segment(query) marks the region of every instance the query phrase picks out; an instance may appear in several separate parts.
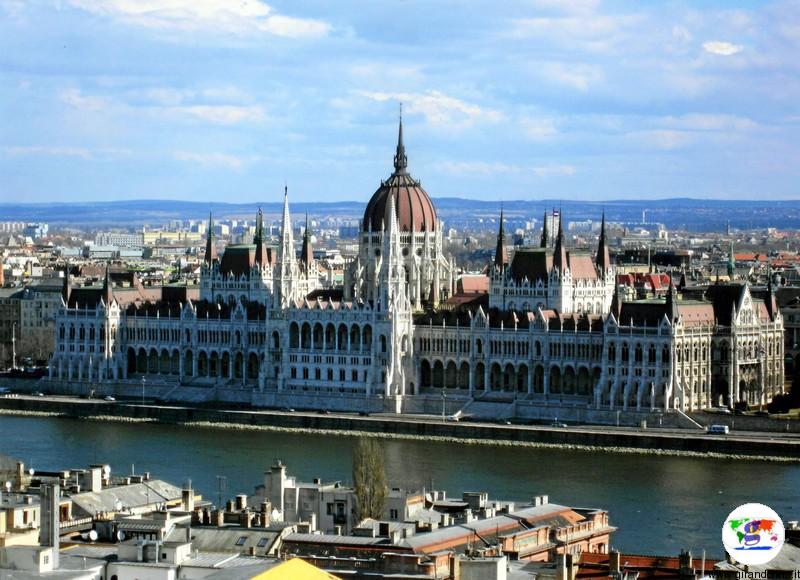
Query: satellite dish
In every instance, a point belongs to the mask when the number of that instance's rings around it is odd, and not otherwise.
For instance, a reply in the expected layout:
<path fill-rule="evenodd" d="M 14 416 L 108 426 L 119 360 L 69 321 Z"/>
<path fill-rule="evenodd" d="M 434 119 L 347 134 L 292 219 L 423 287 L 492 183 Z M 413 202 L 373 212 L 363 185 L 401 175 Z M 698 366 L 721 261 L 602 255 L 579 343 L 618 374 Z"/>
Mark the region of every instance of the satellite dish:
<path fill-rule="evenodd" d="M 36 471 L 32 468 L 29 468 L 28 470 L 28 474 L 31 476 L 33 476 L 35 472 Z"/>
<path fill-rule="evenodd" d="M 122 501 L 118 500 L 117 501 L 115 504 L 115 511 L 121 511 L 123 507 Z"/>
<path fill-rule="evenodd" d="M 103 471 L 106 476 L 108 476 L 110 473 L 111 469 L 109 465 L 104 465 L 103 467 Z"/>
<path fill-rule="evenodd" d="M 121 542 L 125 540 L 126 536 L 125 532 L 121 530 L 118 530 L 116 534 L 116 538 L 118 542 Z"/>
<path fill-rule="evenodd" d="M 82 539 L 86 541 L 95 542 L 97 541 L 99 536 L 97 531 L 93 529 L 85 533 L 81 534 Z"/>

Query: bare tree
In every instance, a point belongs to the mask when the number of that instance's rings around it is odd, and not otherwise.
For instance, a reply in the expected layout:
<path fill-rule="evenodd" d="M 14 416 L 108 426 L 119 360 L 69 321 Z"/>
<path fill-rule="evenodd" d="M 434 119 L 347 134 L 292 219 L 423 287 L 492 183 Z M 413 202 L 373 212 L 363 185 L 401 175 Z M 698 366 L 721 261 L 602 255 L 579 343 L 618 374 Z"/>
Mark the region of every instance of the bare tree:
<path fill-rule="evenodd" d="M 382 447 L 378 441 L 372 438 L 363 437 L 358 440 L 353 452 L 353 476 L 356 498 L 356 513 L 358 521 L 368 518 L 382 519 L 387 490 L 387 485 Z"/>

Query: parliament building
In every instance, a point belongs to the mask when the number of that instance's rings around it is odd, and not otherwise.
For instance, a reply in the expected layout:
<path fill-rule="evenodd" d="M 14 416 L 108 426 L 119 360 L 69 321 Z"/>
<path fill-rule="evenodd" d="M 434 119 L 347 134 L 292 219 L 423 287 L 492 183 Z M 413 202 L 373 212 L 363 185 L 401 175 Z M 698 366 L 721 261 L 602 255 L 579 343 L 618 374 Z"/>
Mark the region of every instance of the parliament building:
<path fill-rule="evenodd" d="M 561 224 L 536 247 L 507 248 L 501 217 L 494 259 L 487 267 L 489 300 L 452 305 L 460 273 L 443 246 L 443 225 L 428 194 L 409 173 L 401 120 L 393 171 L 369 200 L 363 216 L 358 252 L 346 268 L 343 288 L 324 288 L 307 228 L 298 252 L 294 242 L 288 195 L 285 191 L 280 244 L 267 245 L 260 211 L 252 245 L 230 245 L 218 256 L 210 217 L 198 300 L 169 299 L 120 307 L 108 272 L 102 287 L 74 287 L 65 274 L 62 308 L 57 316 L 55 352 L 50 362 L 49 379 L 66 390 L 93 388 L 120 395 L 135 395 L 145 385 L 152 396 L 190 400 L 238 402 L 262 406 L 377 412 L 442 412 L 501 418 L 521 417 L 583 421 L 640 420 L 656 413 L 664 417 L 722 405 L 767 403 L 784 388 L 783 322 L 771 287 L 757 290 L 744 283 L 713 284 L 688 294 L 671 283 L 664 299 L 624 300 L 610 256 L 604 219 L 596 252 L 568 249 Z"/>

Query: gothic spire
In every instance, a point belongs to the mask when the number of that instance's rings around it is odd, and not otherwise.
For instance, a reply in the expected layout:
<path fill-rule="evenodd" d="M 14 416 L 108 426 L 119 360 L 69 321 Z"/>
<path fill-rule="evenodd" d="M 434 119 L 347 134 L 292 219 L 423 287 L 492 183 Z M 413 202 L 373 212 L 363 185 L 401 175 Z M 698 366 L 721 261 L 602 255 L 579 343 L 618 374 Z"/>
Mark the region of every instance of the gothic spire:
<path fill-rule="evenodd" d="M 102 292 L 102 297 L 106 307 L 110 306 L 113 300 L 113 284 L 111 280 L 109 263 L 107 261 L 106 265 L 105 274 Z"/>
<path fill-rule="evenodd" d="M 605 222 L 605 215 L 603 210 L 597 257 L 596 264 L 598 269 L 603 272 L 611 267 L 610 257 L 606 239 Z"/>
<path fill-rule="evenodd" d="M 284 201 L 282 221 L 281 242 L 281 259 L 287 268 L 291 261 L 295 259 L 295 254 L 291 220 L 289 211 L 288 192 L 288 186 L 285 185 L 284 194 Z"/>
<path fill-rule="evenodd" d="M 216 248 L 214 241 L 214 236 L 213 232 L 214 226 L 213 218 L 210 211 L 209 216 L 206 243 L 205 262 L 210 266 L 217 259 Z"/>
<path fill-rule="evenodd" d="M 727 265 L 727 271 L 729 279 L 729 282 L 733 282 L 735 275 L 735 262 L 734 247 L 733 240 L 730 240 L 729 253 Z"/>
<path fill-rule="evenodd" d="M 395 173 L 405 173 L 407 168 L 407 158 L 403 141 L 402 107 L 402 103 L 400 106 L 400 112 L 398 136 L 398 140 L 394 162 Z"/>
<path fill-rule="evenodd" d="M 564 246 L 563 231 L 563 213 L 559 210 L 559 221 L 555 247 L 553 257 L 553 267 L 558 269 L 562 275 L 568 267 L 568 263 L 567 259 L 566 250 Z"/>
<path fill-rule="evenodd" d="M 263 223 L 263 213 L 261 208 L 259 208 L 257 214 L 255 232 L 254 236 L 255 254 L 254 262 L 262 267 L 268 264 L 268 261 L 264 244 Z"/>
<path fill-rule="evenodd" d="M 502 269 L 509 263 L 507 250 L 505 244 L 504 221 L 504 216 L 502 206 L 501 208 L 499 229 L 497 239 L 496 250 L 494 260 L 494 265 Z"/>
<path fill-rule="evenodd" d="M 66 306 L 69 306 L 69 302 L 71 293 L 71 289 L 70 270 L 69 262 L 66 262 L 64 270 L 64 278 L 62 290 L 62 297 Z"/>
<path fill-rule="evenodd" d="M 620 322 L 621 311 L 622 305 L 622 301 L 619 292 L 619 285 L 615 284 L 614 288 L 614 292 L 611 303 L 610 309 L 618 323 Z"/>
<path fill-rule="evenodd" d="M 305 221 L 305 228 L 303 238 L 301 253 L 301 262 L 306 270 L 307 272 L 313 261 L 313 250 L 310 237 L 309 224 L 308 212 L 306 212 Z"/>
<path fill-rule="evenodd" d="M 672 272 L 670 272 L 669 277 L 670 277 L 669 288 L 666 300 L 666 314 L 671 323 L 676 321 L 679 317 L 677 292 L 673 280 Z"/>
<path fill-rule="evenodd" d="M 771 263 L 768 263 L 767 284 L 767 298 L 766 302 L 769 316 L 770 316 L 770 320 L 774 320 L 778 310 L 773 283 L 771 267 Z"/>
<path fill-rule="evenodd" d="M 547 248 L 549 245 L 549 235 L 547 225 L 547 212 L 545 209 L 543 220 L 543 224 L 540 245 L 541 248 Z"/>

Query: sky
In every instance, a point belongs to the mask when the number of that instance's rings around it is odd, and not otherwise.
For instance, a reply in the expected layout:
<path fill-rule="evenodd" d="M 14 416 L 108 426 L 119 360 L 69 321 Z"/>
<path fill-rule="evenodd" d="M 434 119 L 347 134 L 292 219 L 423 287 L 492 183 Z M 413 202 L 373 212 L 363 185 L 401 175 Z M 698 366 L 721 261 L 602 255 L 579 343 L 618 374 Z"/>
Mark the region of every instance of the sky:
<path fill-rule="evenodd" d="M 418 0 L 302 0 L 0 0 L 0 203 L 145 199 L 242 202 L 278 201 L 287 183 L 291 199 L 299 201 L 367 200 L 391 170 L 401 101 L 409 169 L 433 198 L 607 200 L 677 197 L 757 199 L 800 199 L 800 2 L 533 0 L 490 2 Z"/>

